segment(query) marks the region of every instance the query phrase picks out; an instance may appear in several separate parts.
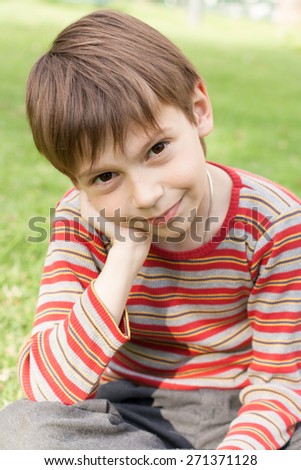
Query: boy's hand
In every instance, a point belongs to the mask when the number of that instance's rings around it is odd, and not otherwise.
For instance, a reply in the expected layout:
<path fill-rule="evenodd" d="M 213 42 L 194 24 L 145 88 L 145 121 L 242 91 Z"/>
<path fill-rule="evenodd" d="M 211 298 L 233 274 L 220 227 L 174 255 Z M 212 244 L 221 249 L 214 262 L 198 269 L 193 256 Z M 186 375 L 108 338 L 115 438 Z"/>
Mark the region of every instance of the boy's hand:
<path fill-rule="evenodd" d="M 84 191 L 80 191 L 81 215 L 88 223 L 106 235 L 111 240 L 112 246 L 108 253 L 106 263 L 97 278 L 94 284 L 94 288 L 98 296 L 118 325 L 120 323 L 126 302 L 133 283 L 148 254 L 152 238 L 150 233 L 141 231 L 141 239 L 138 237 L 136 231 L 133 238 L 132 229 L 128 227 L 117 225 L 113 222 L 109 221 L 98 212 L 88 199 L 87 195 Z"/>
<path fill-rule="evenodd" d="M 118 225 L 114 222 L 109 220 L 103 216 L 101 212 L 97 211 L 90 201 L 87 195 L 84 191 L 80 191 L 80 195 L 81 217 L 85 220 L 92 226 L 107 236 L 110 240 L 113 248 L 115 249 L 119 247 L 121 251 L 133 252 L 140 262 L 140 267 L 143 263 L 149 251 L 152 239 L 152 233 L 141 230 L 131 228 L 126 226 Z"/>
<path fill-rule="evenodd" d="M 101 213 L 101 211 L 96 210 L 88 198 L 87 194 L 81 190 L 80 193 L 80 203 L 81 215 L 83 219 L 87 221 L 90 225 L 107 236 L 113 243 L 117 233 L 115 224 L 104 217 Z"/>

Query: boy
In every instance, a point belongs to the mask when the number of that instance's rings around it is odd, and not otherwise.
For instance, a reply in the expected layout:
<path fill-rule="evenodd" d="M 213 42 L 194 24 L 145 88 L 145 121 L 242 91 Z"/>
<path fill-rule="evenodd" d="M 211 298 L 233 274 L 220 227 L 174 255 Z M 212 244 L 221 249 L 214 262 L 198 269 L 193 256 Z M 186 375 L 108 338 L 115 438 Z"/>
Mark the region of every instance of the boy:
<path fill-rule="evenodd" d="M 20 381 L 29 400 L 20 400 L 1 411 L 0 445 L 8 449 L 162 449 L 180 448 L 211 449 L 301 449 L 301 389 L 300 361 L 301 353 L 301 209 L 299 199 L 288 191 L 263 178 L 206 161 L 204 139 L 213 128 L 212 110 L 205 85 L 192 65 L 172 43 L 150 27 L 127 15 L 110 11 L 99 11 L 86 16 L 63 31 L 46 54 L 35 65 L 28 80 L 27 111 L 36 146 L 57 169 L 69 176 L 74 186 L 59 203 L 41 284 L 39 300 L 32 334 L 20 357 Z"/>

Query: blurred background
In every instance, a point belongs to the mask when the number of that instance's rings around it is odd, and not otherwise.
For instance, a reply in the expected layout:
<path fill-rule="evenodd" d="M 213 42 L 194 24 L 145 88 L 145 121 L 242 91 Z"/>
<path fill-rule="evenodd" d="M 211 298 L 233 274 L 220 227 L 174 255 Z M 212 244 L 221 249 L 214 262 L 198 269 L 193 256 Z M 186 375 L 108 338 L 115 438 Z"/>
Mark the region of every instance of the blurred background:
<path fill-rule="evenodd" d="M 130 0 L 126 1 L 102 0 L 95 1 L 81 0 L 0 0 L 0 205 L 1 209 L 0 256 L 0 407 L 22 396 L 17 380 L 16 365 L 20 348 L 30 333 L 36 304 L 41 274 L 50 233 L 50 217 L 57 202 L 70 186 L 70 182 L 51 167 L 35 149 L 26 120 L 24 103 L 26 79 L 33 64 L 50 45 L 55 36 L 66 25 L 92 10 L 103 8 L 120 10 L 136 16 L 155 27 L 175 42 L 196 65 L 207 84 L 215 115 L 215 130 L 207 139 L 208 159 L 259 173 L 284 185 L 301 196 L 301 113 L 300 109 L 301 87 L 301 0 Z"/>

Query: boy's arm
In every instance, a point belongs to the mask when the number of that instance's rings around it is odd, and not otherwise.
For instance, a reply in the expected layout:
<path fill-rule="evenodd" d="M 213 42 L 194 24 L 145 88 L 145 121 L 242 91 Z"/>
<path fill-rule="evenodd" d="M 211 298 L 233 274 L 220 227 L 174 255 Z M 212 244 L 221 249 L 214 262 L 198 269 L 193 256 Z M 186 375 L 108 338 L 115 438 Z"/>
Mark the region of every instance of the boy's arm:
<path fill-rule="evenodd" d="M 74 209 L 78 200 L 78 194 L 74 191 L 57 211 L 57 219 L 55 223 L 42 277 L 39 299 L 32 335 L 21 353 L 19 364 L 19 375 L 21 384 L 26 394 L 30 399 L 38 401 L 60 401 L 67 404 L 93 397 L 96 392 L 101 374 L 114 354 L 130 338 L 129 323 L 124 307 L 127 297 L 138 268 L 138 262 L 134 262 L 133 252 L 117 245 L 107 253 L 98 235 L 81 219 L 79 209 Z"/>
<path fill-rule="evenodd" d="M 81 212 L 81 216 L 95 228 L 106 235 L 110 239 L 111 247 L 105 264 L 94 285 L 95 290 L 118 325 L 119 324 L 132 284 L 149 251 L 151 242 L 151 237 L 149 233 L 136 231 L 135 234 L 128 227 L 116 226 L 113 222 L 106 219 L 92 206 L 85 192 L 80 191 Z"/>
<path fill-rule="evenodd" d="M 251 269 L 257 279 L 249 300 L 249 319 L 253 334 L 253 360 L 249 368 L 249 384 L 240 394 L 242 405 L 238 417 L 231 423 L 230 430 L 218 449 L 280 449 L 288 442 L 294 431 L 296 424 L 301 421 L 301 210 L 298 208 L 280 217 L 258 242 L 253 258 Z"/>

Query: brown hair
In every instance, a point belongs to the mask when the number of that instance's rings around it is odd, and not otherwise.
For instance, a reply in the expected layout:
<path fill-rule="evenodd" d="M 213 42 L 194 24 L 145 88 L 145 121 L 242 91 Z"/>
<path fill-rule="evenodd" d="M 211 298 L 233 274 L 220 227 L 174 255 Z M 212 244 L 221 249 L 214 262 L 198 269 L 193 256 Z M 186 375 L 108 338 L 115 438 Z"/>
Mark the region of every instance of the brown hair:
<path fill-rule="evenodd" d="M 183 111 L 190 121 L 194 122 L 192 106 L 192 97 L 195 85 L 200 78 L 193 66 L 177 47 L 159 32 L 137 19 L 116 11 L 99 10 L 84 17 L 69 26 L 58 35 L 49 51 L 42 56 L 34 66 L 28 78 L 26 103 L 28 117 L 36 146 L 58 170 L 75 179 L 79 162 L 89 160 L 92 164 L 98 152 L 103 150 L 109 138 L 113 139 L 114 145 L 122 150 L 129 123 L 134 122 L 143 126 L 156 126 L 156 117 L 160 102 L 178 107 Z"/>

